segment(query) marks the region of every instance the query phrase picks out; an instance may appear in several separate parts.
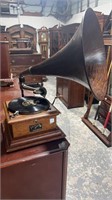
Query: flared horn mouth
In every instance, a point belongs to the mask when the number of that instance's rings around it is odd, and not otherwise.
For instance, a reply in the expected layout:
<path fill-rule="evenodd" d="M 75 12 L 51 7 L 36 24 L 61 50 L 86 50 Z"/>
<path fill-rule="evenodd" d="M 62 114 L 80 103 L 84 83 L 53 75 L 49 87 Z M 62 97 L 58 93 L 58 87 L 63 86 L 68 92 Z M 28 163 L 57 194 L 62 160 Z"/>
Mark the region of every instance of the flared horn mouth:
<path fill-rule="evenodd" d="M 106 59 L 106 55 L 104 46 L 103 37 L 96 15 L 92 9 L 90 8 L 85 12 L 85 16 L 83 20 L 82 21 L 82 27 L 83 25 L 82 32 L 82 36 L 83 50 L 85 65 L 86 74 L 87 74 L 88 83 L 95 97 L 100 100 L 104 99 L 105 95 L 106 95 L 107 89 L 108 83 L 107 85 L 108 80 L 107 73 Z"/>

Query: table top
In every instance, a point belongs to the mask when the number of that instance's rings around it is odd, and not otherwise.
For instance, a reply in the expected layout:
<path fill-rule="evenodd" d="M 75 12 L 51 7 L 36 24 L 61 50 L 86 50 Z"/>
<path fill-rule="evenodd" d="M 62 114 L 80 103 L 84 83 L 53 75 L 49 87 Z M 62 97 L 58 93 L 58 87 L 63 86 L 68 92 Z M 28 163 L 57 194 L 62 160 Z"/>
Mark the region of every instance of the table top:
<path fill-rule="evenodd" d="M 69 146 L 69 145 L 68 141 L 64 138 L 60 139 L 46 143 L 45 143 L 31 147 L 17 151 L 9 153 L 6 153 L 5 150 L 3 142 L 2 143 L 1 147 L 2 147 L 1 155 L 1 159 L 0 168 L 2 168 L 13 165 L 18 163 L 27 161 L 33 159 L 35 159 L 41 157 L 50 155 L 57 152 L 62 151 L 62 152 L 67 150 Z"/>

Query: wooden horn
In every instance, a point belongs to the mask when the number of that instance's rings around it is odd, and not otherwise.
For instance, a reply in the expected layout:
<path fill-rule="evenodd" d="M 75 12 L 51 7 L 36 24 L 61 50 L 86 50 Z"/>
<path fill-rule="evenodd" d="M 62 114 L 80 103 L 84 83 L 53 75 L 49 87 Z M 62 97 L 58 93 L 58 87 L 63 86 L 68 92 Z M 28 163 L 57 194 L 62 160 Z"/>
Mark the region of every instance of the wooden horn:
<path fill-rule="evenodd" d="M 102 34 L 100 28 L 96 15 L 92 9 L 88 8 L 85 12 L 81 23 L 79 27 L 71 39 L 64 48 L 63 48 L 50 58 L 39 64 L 31 67 L 20 74 L 20 77 L 30 74 L 33 75 L 42 75 L 53 76 L 62 77 L 66 78 L 70 80 L 73 80 L 79 83 L 92 91 L 93 95 L 99 100 L 103 100 L 106 94 L 107 90 L 107 83 L 108 81 L 107 76 L 107 72 L 106 57 Z"/>

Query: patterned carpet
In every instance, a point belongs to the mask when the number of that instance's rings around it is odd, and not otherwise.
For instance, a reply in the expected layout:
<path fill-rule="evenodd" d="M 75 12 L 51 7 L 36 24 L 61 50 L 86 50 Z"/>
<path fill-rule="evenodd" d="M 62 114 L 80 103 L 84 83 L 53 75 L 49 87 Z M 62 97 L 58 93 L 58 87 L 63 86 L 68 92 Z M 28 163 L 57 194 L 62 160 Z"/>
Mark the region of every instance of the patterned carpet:
<path fill-rule="evenodd" d="M 87 109 L 86 103 L 84 107 L 80 108 L 67 109 L 59 99 L 56 99 L 54 105 L 61 113 L 57 118 L 57 123 L 62 130 L 63 130 L 66 135 L 66 137 L 70 143 L 68 154 L 68 164 L 67 181 L 67 185 L 66 200 L 112 200 L 112 148 L 107 148 L 90 130 L 81 120 Z M 43 84 L 47 90 L 47 99 L 52 103 L 54 99 L 56 92 L 56 79 L 53 77 L 48 77 L 48 81 Z M 90 118 L 92 119 L 97 107 L 95 103 L 90 114 Z M 103 128 L 99 122 L 98 124 L 99 128 Z"/>

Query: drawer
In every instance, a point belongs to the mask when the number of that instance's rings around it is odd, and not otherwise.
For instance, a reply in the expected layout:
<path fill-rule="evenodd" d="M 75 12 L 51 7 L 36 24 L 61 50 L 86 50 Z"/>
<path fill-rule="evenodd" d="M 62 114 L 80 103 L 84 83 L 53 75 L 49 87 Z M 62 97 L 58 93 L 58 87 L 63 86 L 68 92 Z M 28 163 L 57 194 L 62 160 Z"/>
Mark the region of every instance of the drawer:
<path fill-rule="evenodd" d="M 19 76 L 20 73 L 27 69 L 28 69 L 29 66 L 21 66 L 17 65 L 19 66 L 11 66 L 11 74 L 12 72 L 14 77 Z"/>
<path fill-rule="evenodd" d="M 38 75 L 40 76 L 36 75 L 32 75 L 34 76 L 30 75 L 25 77 L 25 82 L 28 83 L 40 83 L 44 82 L 46 77 L 44 76 L 42 76 Z"/>
<path fill-rule="evenodd" d="M 25 82 L 28 83 L 37 83 L 37 82 L 41 83 L 47 81 L 47 80 L 46 76 L 36 75 L 27 75 L 29 76 L 25 76 Z M 11 72 L 13 75 L 13 77 L 18 77 L 21 72 L 28 68 L 29 67 L 21 66 L 12 66 L 11 68 Z"/>
<path fill-rule="evenodd" d="M 37 64 L 41 62 L 42 58 L 41 59 L 41 54 L 36 54 L 32 55 L 26 54 L 28 55 L 19 55 L 21 54 L 17 55 L 13 55 L 15 54 L 11 55 L 10 53 L 10 61 L 11 65 L 28 65 L 28 66 Z"/>

